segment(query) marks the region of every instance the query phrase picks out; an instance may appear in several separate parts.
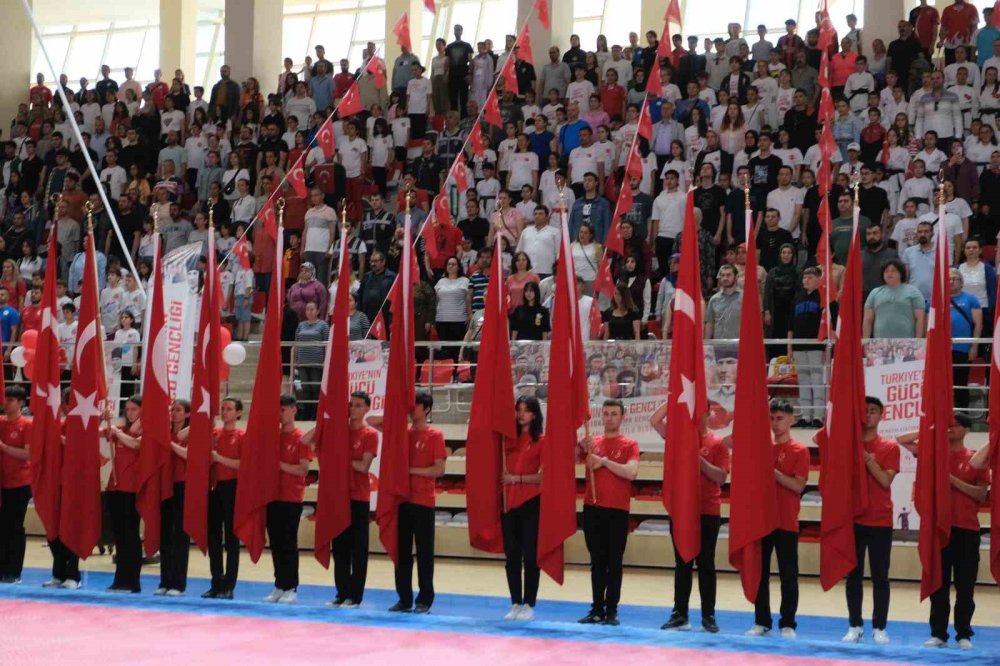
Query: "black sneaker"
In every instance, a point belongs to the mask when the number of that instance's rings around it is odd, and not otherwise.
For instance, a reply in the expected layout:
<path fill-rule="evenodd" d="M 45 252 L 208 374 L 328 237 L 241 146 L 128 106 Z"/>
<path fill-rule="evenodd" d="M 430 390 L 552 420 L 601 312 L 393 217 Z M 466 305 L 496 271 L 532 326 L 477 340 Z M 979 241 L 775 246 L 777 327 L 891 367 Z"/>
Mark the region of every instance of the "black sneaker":
<path fill-rule="evenodd" d="M 213 599 L 218 597 L 218 591 L 213 588 L 208 590 L 201 595 L 201 598 L 208 599 Z"/>
<path fill-rule="evenodd" d="M 215 598 L 225 600 L 231 600 L 234 598 L 233 594 L 233 590 L 229 589 L 230 590 L 223 590 L 216 593 Z"/>
<path fill-rule="evenodd" d="M 431 606 L 424 604 L 419 604 L 419 603 L 414 606 L 412 613 L 417 614 L 429 614 Z"/>
<path fill-rule="evenodd" d="M 600 624 L 604 622 L 605 618 L 603 614 L 593 610 L 591 610 L 588 615 L 578 620 L 578 623 L 583 624 Z"/>
<path fill-rule="evenodd" d="M 702 625 L 705 631 L 709 633 L 719 633 L 719 628 L 714 615 L 707 615 L 702 617 Z"/>
<path fill-rule="evenodd" d="M 811 427 L 818 429 L 823 428 L 824 424 L 822 420 L 818 419 L 814 419 L 811 423 Z"/>
<path fill-rule="evenodd" d="M 682 630 L 680 631 L 690 630 L 691 626 L 688 617 L 674 610 L 667 622 L 662 625 L 660 629 L 667 630 Z"/>
<path fill-rule="evenodd" d="M 405 605 L 400 602 L 398 602 L 388 609 L 388 612 L 408 613 L 412 610 L 410 605 Z"/>
<path fill-rule="evenodd" d="M 811 422 L 805 419 L 800 418 L 793 423 L 792 427 L 797 429 L 802 428 L 807 428 L 811 426 Z"/>
<path fill-rule="evenodd" d="M 617 611 L 608 611 L 605 618 L 602 623 L 602 624 L 610 626 L 619 626 L 620 623 L 617 617 Z"/>

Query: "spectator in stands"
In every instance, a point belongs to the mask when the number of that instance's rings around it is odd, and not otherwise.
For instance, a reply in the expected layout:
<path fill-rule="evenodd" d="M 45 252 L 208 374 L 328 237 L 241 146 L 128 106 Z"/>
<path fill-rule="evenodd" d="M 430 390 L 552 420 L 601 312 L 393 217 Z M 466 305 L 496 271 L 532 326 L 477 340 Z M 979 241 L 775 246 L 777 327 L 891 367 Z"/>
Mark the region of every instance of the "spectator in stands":
<path fill-rule="evenodd" d="M 300 267 L 297 280 L 288 291 L 288 300 L 290 307 L 296 314 L 301 322 L 307 318 L 306 309 L 307 303 L 315 303 L 318 308 L 317 312 L 326 312 L 328 294 L 325 285 L 316 279 L 316 268 L 310 261 L 304 261 Z"/>
<path fill-rule="evenodd" d="M 522 231 L 517 247 L 517 252 L 524 252 L 529 258 L 531 265 L 536 267 L 536 273 L 540 279 L 544 279 L 552 274 L 559 251 L 561 240 L 561 234 L 559 230 L 549 224 L 550 214 L 548 209 L 544 206 L 538 206 L 533 213 L 533 224 L 525 227 Z"/>
<path fill-rule="evenodd" d="M 550 312 L 541 302 L 541 294 L 537 283 L 531 282 L 525 285 L 523 291 L 523 301 L 509 315 L 512 340 L 548 340 L 550 335 Z"/>
<path fill-rule="evenodd" d="M 376 250 L 370 257 L 371 269 L 362 279 L 358 288 L 358 300 L 361 311 L 368 317 L 369 321 L 374 322 L 377 315 L 386 304 L 387 298 L 396 274 L 386 269 L 386 255 Z"/>
<path fill-rule="evenodd" d="M 909 283 L 917 288 L 925 300 L 929 303 L 932 285 L 935 259 L 934 253 L 933 230 L 933 223 L 926 221 L 921 221 L 916 227 L 916 244 L 903 251 L 902 260 L 906 266 L 906 272 L 909 276 Z"/>
<path fill-rule="evenodd" d="M 329 324 L 319 318 L 319 312 L 325 312 L 325 309 L 320 309 L 315 301 L 309 300 L 304 305 L 304 319 L 299 322 L 295 333 L 294 364 L 301 387 L 302 399 L 300 403 L 300 418 L 306 420 L 315 420 L 317 404 L 320 393 L 326 349 L 325 343 L 329 337 Z"/>
<path fill-rule="evenodd" d="M 722 265 L 717 274 L 719 289 L 709 300 L 705 312 L 704 336 L 706 340 L 715 339 L 735 339 L 739 337 L 740 323 L 743 293 L 737 286 L 737 275 L 736 268 L 730 265 Z"/>
<path fill-rule="evenodd" d="M 865 302 L 863 321 L 863 338 L 904 338 L 923 337 L 925 330 L 925 307 L 924 296 L 911 284 L 905 283 L 906 268 L 900 260 L 890 260 L 883 265 L 882 275 L 883 284 L 872 291 Z"/>
<path fill-rule="evenodd" d="M 983 330 L 983 312 L 981 302 L 972 294 L 963 290 L 964 284 L 961 272 L 954 268 L 949 271 L 950 283 L 950 303 L 951 333 L 953 338 L 981 338 Z M 978 343 L 960 342 L 953 342 L 952 349 L 954 404 L 956 409 L 967 409 L 969 404 L 969 377 L 971 365 L 979 355 Z"/>
<path fill-rule="evenodd" d="M 865 246 L 861 253 L 862 263 L 862 299 L 866 300 L 869 294 L 876 288 L 882 284 L 882 270 L 886 262 L 890 260 L 899 260 L 899 255 L 895 249 L 887 247 L 883 239 L 882 227 L 878 225 L 872 225 L 865 230 Z"/>
<path fill-rule="evenodd" d="M 603 318 L 606 323 L 604 334 L 604 340 L 641 340 L 641 328 L 642 314 L 632 298 L 631 292 L 625 283 L 620 283 L 616 285 L 611 307 L 605 311 Z"/>

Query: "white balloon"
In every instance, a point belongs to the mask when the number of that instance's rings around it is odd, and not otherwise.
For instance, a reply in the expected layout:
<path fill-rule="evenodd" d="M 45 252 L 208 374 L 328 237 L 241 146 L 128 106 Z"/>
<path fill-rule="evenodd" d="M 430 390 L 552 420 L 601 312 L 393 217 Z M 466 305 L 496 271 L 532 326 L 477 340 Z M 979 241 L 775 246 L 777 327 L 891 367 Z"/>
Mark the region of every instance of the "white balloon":
<path fill-rule="evenodd" d="M 246 350 L 244 346 L 237 342 L 232 342 L 223 349 L 223 360 L 230 366 L 234 366 L 242 364 L 246 358 Z"/>
<path fill-rule="evenodd" d="M 17 367 L 22 368 L 26 366 L 27 362 L 25 355 L 25 349 L 23 346 L 19 346 L 12 350 L 10 358 L 11 362 Z"/>

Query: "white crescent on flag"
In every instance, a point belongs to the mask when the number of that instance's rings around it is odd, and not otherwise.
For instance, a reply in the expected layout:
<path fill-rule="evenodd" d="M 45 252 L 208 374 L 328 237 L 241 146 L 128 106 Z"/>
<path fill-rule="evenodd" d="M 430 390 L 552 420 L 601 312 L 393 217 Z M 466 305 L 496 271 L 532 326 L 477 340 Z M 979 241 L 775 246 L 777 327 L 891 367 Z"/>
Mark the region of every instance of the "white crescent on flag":
<path fill-rule="evenodd" d="M 695 303 L 691 296 L 681 289 L 679 289 L 675 292 L 674 299 L 674 312 L 684 314 L 690 319 L 692 323 L 697 323 L 695 320 Z"/>
<path fill-rule="evenodd" d="M 158 384 L 165 394 L 169 395 L 169 382 L 166 374 L 167 368 L 168 329 L 164 325 L 158 332 L 151 348 L 153 371 Z"/>
<path fill-rule="evenodd" d="M 81 360 L 84 352 L 87 346 L 96 336 L 96 320 L 90 322 L 80 334 L 79 339 L 76 346 L 76 350 L 74 362 L 74 367 L 79 368 L 81 364 Z"/>

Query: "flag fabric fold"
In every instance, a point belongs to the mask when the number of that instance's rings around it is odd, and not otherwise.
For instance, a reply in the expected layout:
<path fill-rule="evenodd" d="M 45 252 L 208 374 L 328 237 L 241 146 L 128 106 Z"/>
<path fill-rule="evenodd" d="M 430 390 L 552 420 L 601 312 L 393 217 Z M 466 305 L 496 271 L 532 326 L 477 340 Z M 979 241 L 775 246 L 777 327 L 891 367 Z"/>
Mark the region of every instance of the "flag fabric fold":
<path fill-rule="evenodd" d="M 699 554 L 701 547 L 701 527 L 700 458 L 702 422 L 708 410 L 703 343 L 703 324 L 699 250 L 696 242 L 686 242 L 682 244 L 677 288 L 674 298 L 673 341 L 671 349 L 663 473 L 663 504 L 670 516 L 673 541 L 682 559 L 688 563 Z M 694 216 L 693 190 L 688 191 L 683 233 L 685 239 L 697 239 L 697 223 Z"/>
<path fill-rule="evenodd" d="M 336 139 L 334 130 L 332 124 L 332 116 L 329 116 L 320 127 L 316 135 L 316 143 L 321 149 L 325 158 L 329 160 L 336 152 Z"/>
<path fill-rule="evenodd" d="M 412 51 L 412 43 L 408 16 L 408 12 L 404 12 L 400 16 L 393 28 L 392 33 L 397 37 L 397 42 L 400 46 L 405 47 L 408 51 Z"/>
<path fill-rule="evenodd" d="M 530 64 L 534 64 L 532 44 L 528 24 L 525 24 L 524 28 L 517 36 L 515 43 L 517 50 L 517 58 Z"/>
<path fill-rule="evenodd" d="M 551 28 L 551 22 L 548 4 L 548 0 L 534 0 L 533 6 L 539 23 L 546 29 Z"/>
<path fill-rule="evenodd" d="M 499 128 L 503 126 L 503 121 L 502 116 L 499 110 L 498 101 L 495 88 L 489 94 L 484 105 L 482 117 L 487 122 Z"/>
<path fill-rule="evenodd" d="M 477 368 L 467 438 L 466 493 L 468 512 L 470 546 L 486 552 L 502 553 L 504 548 L 501 524 L 501 479 L 505 439 L 516 440 L 514 388 L 510 367 L 510 346 L 506 303 L 507 297 L 502 268 L 502 255 L 499 242 L 495 244 L 492 272 L 487 289 Z"/>

